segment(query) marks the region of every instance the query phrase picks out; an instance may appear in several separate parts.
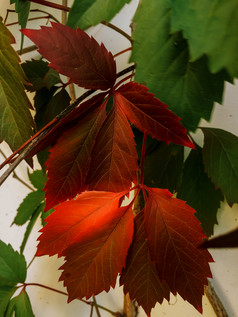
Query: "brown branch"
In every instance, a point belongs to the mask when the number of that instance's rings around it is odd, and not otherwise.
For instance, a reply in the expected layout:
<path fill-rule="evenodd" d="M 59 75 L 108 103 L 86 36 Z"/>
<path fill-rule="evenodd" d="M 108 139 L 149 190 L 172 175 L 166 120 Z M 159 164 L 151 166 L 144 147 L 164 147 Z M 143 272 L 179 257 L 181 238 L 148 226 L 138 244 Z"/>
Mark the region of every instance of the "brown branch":
<path fill-rule="evenodd" d="M 69 7 L 62 5 L 50 2 L 51 1 L 41 0 L 28 0 L 31 2 L 43 5 L 49 7 L 56 9 L 62 10 L 67 12 L 71 9 Z"/>
<path fill-rule="evenodd" d="M 126 38 L 132 43 L 133 41 L 130 35 L 125 32 L 116 26 L 110 23 L 110 22 L 103 21 L 100 23 L 112 29 L 120 34 Z"/>

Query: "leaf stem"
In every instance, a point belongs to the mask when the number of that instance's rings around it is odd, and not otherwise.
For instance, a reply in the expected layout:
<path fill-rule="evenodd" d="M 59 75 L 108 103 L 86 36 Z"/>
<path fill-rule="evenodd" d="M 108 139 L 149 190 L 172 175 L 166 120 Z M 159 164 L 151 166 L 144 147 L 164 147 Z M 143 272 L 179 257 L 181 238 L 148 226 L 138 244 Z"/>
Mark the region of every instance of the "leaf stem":
<path fill-rule="evenodd" d="M 131 74 L 129 75 L 118 82 L 113 88 L 113 90 L 116 90 L 118 86 L 119 86 L 125 81 L 132 78 L 134 75 L 135 74 Z"/>
<path fill-rule="evenodd" d="M 93 296 L 93 301 L 97 315 L 98 317 L 102 317 L 101 316 L 97 303 L 96 298 L 97 297 Z"/>
<path fill-rule="evenodd" d="M 103 21 L 100 23 L 112 29 L 120 34 L 126 38 L 132 43 L 133 41 L 130 35 L 125 32 L 116 26 L 109 22 Z"/>
<path fill-rule="evenodd" d="M 16 179 L 26 187 L 32 191 L 36 190 L 32 187 L 17 175 L 15 171 L 13 173 L 13 178 L 14 178 Z M 6 161 L 7 157 L 4 152 L 0 149 L 0 152 L 2 156 L 3 156 Z"/>
<path fill-rule="evenodd" d="M 129 47 L 129 48 L 123 50 L 112 56 L 115 58 L 120 55 L 133 49 L 131 48 L 133 47 Z"/>
<path fill-rule="evenodd" d="M 142 148 L 141 154 L 140 169 L 141 167 L 140 183 L 142 186 L 144 183 L 144 167 L 145 157 L 146 145 L 147 135 L 145 132 L 144 134 Z"/>
<path fill-rule="evenodd" d="M 70 9 L 69 7 L 62 5 L 50 2 L 51 1 L 41 0 L 28 0 L 31 2 L 43 5 L 49 7 L 56 9 L 58 9 L 60 10 L 67 11 L 67 13 Z"/>
<path fill-rule="evenodd" d="M 68 293 L 64 292 L 54 288 L 38 283 L 25 283 L 18 287 L 23 287 L 25 288 L 29 286 L 36 286 L 47 289 L 48 290 L 58 293 L 62 295 L 68 296 Z M 118 316 L 118 312 L 111 311 L 111 310 L 107 308 L 96 303 L 96 301 L 88 301 L 81 299 L 77 299 L 84 303 L 88 305 L 93 306 L 94 306 L 96 310 L 96 308 L 99 308 L 103 310 L 108 312 L 114 316 Z"/>

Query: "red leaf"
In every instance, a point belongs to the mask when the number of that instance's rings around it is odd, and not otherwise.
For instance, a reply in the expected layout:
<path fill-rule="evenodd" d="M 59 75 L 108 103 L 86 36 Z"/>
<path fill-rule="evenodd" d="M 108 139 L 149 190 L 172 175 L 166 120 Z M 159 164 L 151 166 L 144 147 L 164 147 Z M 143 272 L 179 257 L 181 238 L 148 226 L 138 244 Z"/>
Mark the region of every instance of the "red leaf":
<path fill-rule="evenodd" d="M 87 181 L 90 190 L 104 190 L 118 192 L 128 189 L 133 181 L 135 184 L 137 180 L 137 171 L 138 167 L 137 160 L 137 153 L 135 147 L 134 136 L 128 121 L 121 109 L 114 107 L 110 112 L 97 137 L 95 145 L 92 154 L 92 162 L 91 160 L 89 175 Z"/>
<path fill-rule="evenodd" d="M 173 293 L 178 292 L 184 299 L 188 301 L 200 312 L 202 312 L 202 296 L 204 292 L 204 285 L 207 285 L 207 277 L 211 277 L 211 274 L 208 262 L 213 262 L 212 258 L 207 250 L 202 250 L 198 248 L 205 237 L 198 220 L 194 215 L 195 210 L 190 207 L 183 201 L 172 197 L 172 194 L 167 190 L 152 188 L 148 188 L 149 196 L 144 209 L 145 217 L 145 228 L 152 260 L 156 261 L 157 270 L 161 279 L 166 281 Z"/>
<path fill-rule="evenodd" d="M 122 268 L 125 264 L 127 252 L 132 240 L 133 232 L 133 215 L 131 206 L 120 207 L 120 202 L 126 192 L 117 193 L 103 192 L 84 192 L 75 199 L 64 203 L 56 207 L 56 211 L 46 218 L 47 225 L 42 229 L 42 233 L 38 247 L 37 255 L 47 254 L 52 255 L 57 253 L 65 257 L 66 262 L 62 267 L 64 271 L 61 276 L 60 280 L 64 280 L 64 283 L 67 287 L 69 295 L 69 302 L 75 298 L 90 297 L 97 294 L 103 290 L 109 291 L 110 286 L 114 287 L 118 273 L 121 272 Z"/>
<path fill-rule="evenodd" d="M 71 112 L 56 125 L 39 143 L 37 143 L 33 150 L 30 152 L 29 157 L 33 156 L 39 152 L 50 146 L 53 146 L 61 135 L 66 131 L 76 124 L 78 124 L 80 120 L 82 120 L 87 114 L 101 106 L 101 105 L 106 94 L 104 93 L 100 93 L 85 102 L 80 104 L 78 107 Z"/>
<path fill-rule="evenodd" d="M 167 109 L 167 105 L 163 103 L 152 94 L 148 92 L 148 88 L 133 82 L 127 84 L 122 86 L 115 92 L 114 96 L 116 105 L 121 108 L 128 118 L 130 122 L 134 124 L 140 130 L 160 140 L 168 143 L 171 142 L 194 148 L 193 143 L 189 139 L 186 133 L 186 129 L 179 122 L 180 119 L 173 113 Z"/>
<path fill-rule="evenodd" d="M 48 180 L 44 189 L 46 192 L 46 205 L 45 210 L 48 210 L 61 202 L 74 197 L 85 189 L 85 181 L 89 168 L 91 157 L 91 152 L 95 142 L 96 135 L 97 135 L 102 124 L 106 117 L 105 107 L 103 106 L 98 110 L 96 110 L 88 115 L 77 125 L 66 131 L 58 140 L 55 146 L 51 148 L 50 152 L 51 152 L 50 156 L 46 163 L 48 174 Z"/>
<path fill-rule="evenodd" d="M 25 29 L 21 31 L 32 40 L 39 48 L 39 53 L 51 62 L 49 66 L 53 68 L 60 73 L 71 78 L 71 80 L 80 86 L 89 89 L 98 89 L 105 90 L 114 86 L 116 78 L 116 65 L 111 53 L 107 51 L 103 44 L 99 45 L 94 38 L 90 37 L 83 31 L 79 29 L 75 30 L 61 24 L 52 23 L 52 27 L 48 27 L 42 26 L 40 30 L 35 30 Z"/>
<path fill-rule="evenodd" d="M 157 302 L 162 303 L 164 298 L 169 299 L 169 295 L 170 291 L 168 286 L 165 282 L 161 282 L 157 272 L 155 263 L 151 259 L 149 251 L 147 242 L 145 238 L 144 223 L 144 212 L 140 212 L 134 220 L 134 234 L 133 241 L 128 253 L 125 270 L 124 268 L 120 279 L 120 285 L 124 284 L 124 293 L 129 293 L 131 300 L 135 299 L 143 308 L 148 316 L 150 312 Z"/>

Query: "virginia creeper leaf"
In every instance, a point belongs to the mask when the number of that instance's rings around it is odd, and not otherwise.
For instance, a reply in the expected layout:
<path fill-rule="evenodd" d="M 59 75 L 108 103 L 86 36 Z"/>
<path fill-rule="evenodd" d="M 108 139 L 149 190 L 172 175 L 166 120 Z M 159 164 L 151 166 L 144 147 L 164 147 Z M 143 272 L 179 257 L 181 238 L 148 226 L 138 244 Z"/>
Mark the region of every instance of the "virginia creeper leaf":
<path fill-rule="evenodd" d="M 74 0 L 74 2 L 69 13 L 67 25 L 73 28 L 79 27 L 84 30 L 89 27 L 97 24 L 104 20 L 108 22 L 117 14 L 126 3 L 130 2 L 130 0 L 116 0 L 112 1 L 108 0 Z"/>
<path fill-rule="evenodd" d="M 72 111 L 64 118 L 47 134 L 45 138 L 44 138 L 37 144 L 29 155 L 29 156 L 33 156 L 39 152 L 55 144 L 60 136 L 66 131 L 71 128 L 75 125 L 79 123 L 80 120 L 84 118 L 87 114 L 101 106 L 103 102 L 104 96 L 105 98 L 105 93 L 100 93 L 85 102 L 80 104 L 77 108 Z"/>
<path fill-rule="evenodd" d="M 24 282 L 26 278 L 26 263 L 23 255 L 20 255 L 16 250 L 15 252 L 10 244 L 6 245 L 4 242 L 0 241 L 0 286 L 8 286 L 12 287 L 14 286 L 18 283 L 24 283 Z"/>
<path fill-rule="evenodd" d="M 237 53 L 238 47 L 238 1 L 230 0 L 225 1 L 219 0 L 214 1 L 206 0 L 198 1 L 188 0 L 170 0 L 172 8 L 172 31 L 182 30 L 184 35 L 188 40 L 192 60 L 196 60 L 204 54 L 208 55 L 210 69 L 214 73 L 225 67 L 231 75 L 237 77 L 238 73 Z"/>
<path fill-rule="evenodd" d="M 232 231 L 227 233 L 213 238 L 202 243 L 201 247 L 206 248 L 229 248 L 238 247 L 238 229 L 236 229 Z"/>
<path fill-rule="evenodd" d="M 5 313 L 7 306 L 12 296 L 15 292 L 16 291 L 16 287 L 10 286 L 1 286 L 0 289 L 0 304 L 1 302 L 0 309 L 0 317 L 5 317 L 4 313 Z"/>
<path fill-rule="evenodd" d="M 131 61 L 136 63 L 136 69 L 135 80 L 146 85 L 161 101 L 169 105 L 171 110 L 180 117 L 182 118 L 182 124 L 189 130 L 195 130 L 201 118 L 209 120 L 213 106 L 214 101 L 221 103 L 225 76 L 223 72 L 216 74 L 210 74 L 207 64 L 207 59 L 204 57 L 191 63 L 187 43 L 182 37 L 180 33 L 171 34 L 171 10 L 168 1 L 160 0 L 143 0 L 136 13 L 134 20 L 136 27 L 133 36 L 133 47 Z"/>
<path fill-rule="evenodd" d="M 94 38 L 90 37 L 83 31 L 79 29 L 75 30 L 61 24 L 52 23 L 52 27 L 48 27 L 42 26 L 40 30 L 35 30 L 25 29 L 21 31 L 32 40 L 39 48 L 40 54 L 50 61 L 49 66 L 53 68 L 58 72 L 71 78 L 72 81 L 82 87 L 89 89 L 97 89 L 106 90 L 114 85 L 116 78 L 116 65 L 111 53 L 107 51 L 103 44 L 99 45 Z"/>
<path fill-rule="evenodd" d="M 15 11 L 18 15 L 18 19 L 19 25 L 23 28 L 25 28 L 27 23 L 30 10 L 30 8 L 31 2 L 27 0 L 10 0 L 11 5 L 12 4 L 15 3 Z"/>
<path fill-rule="evenodd" d="M 76 199 L 65 202 L 57 206 L 52 214 L 46 218 L 47 225 L 41 230 L 42 234 L 39 238 L 40 242 L 38 246 L 37 255 L 49 254 L 50 255 L 57 254 L 65 256 L 66 263 L 63 266 L 64 271 L 61 277 L 67 287 L 69 295 L 69 301 L 75 298 L 89 297 L 104 290 L 108 291 L 110 287 L 115 285 L 117 275 L 125 264 L 127 251 L 132 240 L 133 232 L 133 217 L 131 205 L 124 207 L 120 207 L 121 199 L 127 193 L 95 192 L 94 191 L 81 193 Z"/>
<path fill-rule="evenodd" d="M 36 170 L 31 173 L 28 172 L 28 176 L 31 183 L 35 188 L 39 190 L 43 190 L 45 183 L 47 179 L 45 173 L 41 170 Z"/>
<path fill-rule="evenodd" d="M 148 88 L 133 82 L 124 85 L 115 92 L 115 102 L 116 106 L 121 108 L 128 118 L 130 122 L 143 132 L 147 133 L 153 137 L 157 138 L 157 139 L 168 143 L 171 142 L 194 148 L 193 143 L 189 139 L 186 133 L 186 129 L 179 123 L 179 118 L 169 110 L 167 108 L 168 106 L 163 103 L 148 92 Z"/>
<path fill-rule="evenodd" d="M 27 90 L 30 91 L 37 91 L 45 87 L 49 90 L 49 89 L 56 84 L 61 82 L 59 75 L 56 71 L 48 66 L 48 63 L 42 60 L 30 60 L 32 61 L 27 61 L 21 65 L 25 73 L 30 84 L 27 85 Z"/>
<path fill-rule="evenodd" d="M 47 123 L 54 119 L 59 113 L 69 106 L 71 98 L 70 97 L 68 93 L 65 89 L 63 89 L 56 93 L 55 92 L 57 88 L 53 87 L 50 91 L 43 89 L 37 92 L 34 99 L 35 103 L 34 104 L 36 108 L 35 123 L 36 121 L 37 130 L 39 130 L 44 127 Z"/>
<path fill-rule="evenodd" d="M 45 204 L 43 201 L 34 211 L 31 216 L 29 220 L 29 222 L 26 228 L 22 242 L 20 246 L 20 253 L 23 254 L 24 250 L 30 234 L 34 226 L 39 215 L 40 215 L 44 214 L 44 210 Z"/>
<path fill-rule="evenodd" d="M 205 168 L 209 176 L 214 184 L 221 189 L 226 198 L 228 203 L 232 205 L 234 203 L 238 202 L 238 195 L 237 191 L 238 185 L 238 137 L 229 132 L 220 129 L 212 128 L 201 128 L 204 134 L 204 138 L 203 157 Z"/>
<path fill-rule="evenodd" d="M 95 139 L 98 133 L 100 128 L 104 121 L 106 116 L 105 111 L 105 106 L 91 113 L 82 120 L 79 124 L 68 130 L 59 138 L 55 146 L 50 151 L 51 153 L 49 158 L 46 163 L 48 173 L 47 174 L 48 180 L 45 187 L 46 195 L 46 210 L 47 210 L 53 207 L 57 204 L 71 198 L 75 197 L 77 194 L 85 189 L 85 182 L 89 168 L 92 149 L 95 143 Z"/>
<path fill-rule="evenodd" d="M 32 215 L 35 211 L 41 204 L 44 199 L 45 195 L 46 194 L 42 191 L 38 190 L 30 193 L 25 197 L 23 201 L 20 205 L 17 210 L 17 214 L 15 218 L 14 219 L 13 223 L 17 225 L 22 225 L 26 223 L 31 217 Z"/>
<path fill-rule="evenodd" d="M 30 104 L 24 90 L 24 84 L 26 80 L 24 73 L 19 63 L 19 57 L 11 46 L 15 41 L 11 34 L 0 20 L 0 127 L 1 125 L 0 134 L 0 139 L 4 140 L 8 143 L 12 150 L 15 150 L 21 146 L 25 141 L 31 137 L 34 124 L 29 110 Z"/>
<path fill-rule="evenodd" d="M 183 147 L 178 145 L 172 144 L 168 145 L 164 143 L 158 144 L 156 149 L 146 156 L 145 161 L 144 183 L 148 186 L 162 188 L 167 188 L 172 192 L 177 190 L 181 182 L 182 176 L 182 172 L 184 155 L 184 151 Z"/>
<path fill-rule="evenodd" d="M 220 202 L 224 199 L 219 189 L 216 189 L 214 185 L 204 170 L 204 166 L 202 156 L 202 149 L 197 146 L 196 150 L 192 150 L 189 155 L 185 162 L 183 173 L 182 183 L 180 188 L 178 192 L 178 197 L 184 200 L 192 207 L 197 211 L 195 215 L 201 222 L 202 227 L 207 236 L 213 235 L 213 229 L 215 224 L 217 224 L 217 211 L 220 206 Z"/>
<path fill-rule="evenodd" d="M 169 299 L 169 295 L 170 291 L 168 286 L 165 282 L 161 282 L 158 275 L 155 263 L 151 259 L 145 235 L 144 226 L 144 213 L 140 212 L 134 219 L 134 232 L 133 241 L 128 253 L 127 257 L 126 266 L 123 270 L 120 279 L 120 284 L 123 285 L 124 283 L 124 292 L 125 294 L 129 293 L 131 300 L 135 299 L 138 304 L 142 306 L 148 316 L 150 315 L 150 312 L 157 302 L 162 303 L 164 298 Z"/>
<path fill-rule="evenodd" d="M 5 317 L 32 317 L 36 316 L 33 314 L 32 308 L 29 297 L 26 291 L 24 289 L 19 295 L 11 299 L 6 311 Z"/>
<path fill-rule="evenodd" d="M 194 215 L 195 210 L 190 207 L 183 201 L 173 197 L 169 191 L 155 188 L 148 188 L 149 195 L 144 209 L 145 217 L 145 229 L 152 260 L 155 261 L 160 279 L 165 280 L 173 293 L 178 292 L 183 298 L 189 302 L 200 312 L 202 312 L 202 296 L 204 293 L 204 285 L 207 285 L 207 277 L 211 277 L 211 274 L 208 262 L 212 262 L 212 258 L 207 250 L 198 249 L 198 246 L 203 242 L 203 238 L 206 237 L 202 230 L 199 222 Z"/>
<path fill-rule="evenodd" d="M 135 147 L 134 137 L 127 119 L 124 114 L 120 109 L 114 107 L 109 114 L 98 135 L 92 153 L 92 160 L 91 160 L 89 173 L 86 182 L 88 185 L 89 190 L 104 190 L 118 192 L 128 189 L 131 186 L 132 182 L 137 183 L 137 171 L 138 167 L 137 160 L 137 153 Z"/>

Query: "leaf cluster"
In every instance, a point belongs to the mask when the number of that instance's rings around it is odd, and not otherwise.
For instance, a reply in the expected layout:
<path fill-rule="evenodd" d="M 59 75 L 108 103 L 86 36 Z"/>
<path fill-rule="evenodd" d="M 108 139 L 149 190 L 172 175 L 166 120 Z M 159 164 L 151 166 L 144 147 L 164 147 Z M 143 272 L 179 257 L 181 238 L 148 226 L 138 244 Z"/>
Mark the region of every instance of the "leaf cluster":
<path fill-rule="evenodd" d="M 207 251 L 199 248 L 205 237 L 212 235 L 220 202 L 225 198 L 230 205 L 238 202 L 238 140 L 237 136 L 217 128 L 202 128 L 205 143 L 202 148 L 193 142 L 187 132 L 197 130 L 201 118 L 209 121 L 215 101 L 221 104 L 225 80 L 231 82 L 237 75 L 237 1 L 216 1 L 216 5 L 211 5 L 211 1 L 141 0 L 134 17 L 130 62 L 135 63 L 135 72 L 119 81 L 116 66 L 116 57 L 83 30 L 102 22 L 107 24 L 124 5 L 130 1 L 75 0 L 68 15 L 67 26 L 52 22 L 51 27 L 42 26 L 40 30 L 23 29 L 22 33 L 31 39 L 38 47 L 38 51 L 45 59 L 27 61 L 21 65 L 11 45 L 14 39 L 1 21 L 0 28 L 0 87 L 0 113 L 1 139 L 6 141 L 14 151 L 18 149 L 35 131 L 39 133 L 54 122 L 47 135 L 40 139 L 27 157 L 28 162 L 36 153 L 43 169 L 28 175 L 36 190 L 29 194 L 19 207 L 14 221 L 16 225 L 28 224 L 20 250 L 22 254 L 37 217 L 42 216 L 42 229 L 36 256 L 56 254 L 65 258 L 61 279 L 67 288 L 70 301 L 77 298 L 90 297 L 115 286 L 118 273 L 125 292 L 139 303 L 148 315 L 155 304 L 169 298 L 169 293 L 179 294 L 201 312 L 201 300 L 207 280 L 211 275 L 208 263 L 213 260 Z M 7 310 L 7 316 L 18 315 L 25 304 L 26 316 L 33 316 L 28 296 L 23 287 L 21 294 L 9 301 L 16 289 L 17 283 L 24 283 L 25 277 L 5 281 L 4 261 L 7 255 L 21 262 L 23 257 L 1 242 L 3 257 L 0 263 L 0 281 L 3 285 L 0 294 L 4 304 L 0 316 Z M 70 106 L 70 98 L 66 87 L 72 83 L 89 90 L 93 96 L 65 115 Z M 21 27 L 25 28 L 30 11 L 30 0 L 13 0 Z M 35 115 L 33 121 L 29 110 L 30 106 L 24 88 L 35 93 L 34 102 Z M 121 203 L 134 189 L 136 197 L 127 205 Z M 140 196 L 144 197 L 139 209 L 133 212 L 133 205 Z M 184 157 L 184 147 L 190 147 L 189 157 Z M 232 14 L 233 29 L 227 28 Z M 68 77 L 68 82 L 64 83 L 60 74 Z M 9 274 L 16 274 L 14 267 Z"/>

